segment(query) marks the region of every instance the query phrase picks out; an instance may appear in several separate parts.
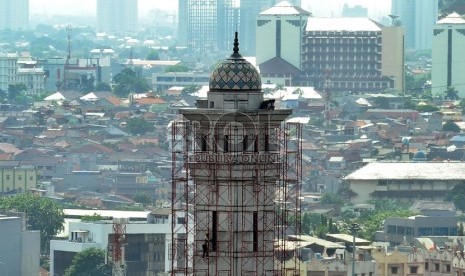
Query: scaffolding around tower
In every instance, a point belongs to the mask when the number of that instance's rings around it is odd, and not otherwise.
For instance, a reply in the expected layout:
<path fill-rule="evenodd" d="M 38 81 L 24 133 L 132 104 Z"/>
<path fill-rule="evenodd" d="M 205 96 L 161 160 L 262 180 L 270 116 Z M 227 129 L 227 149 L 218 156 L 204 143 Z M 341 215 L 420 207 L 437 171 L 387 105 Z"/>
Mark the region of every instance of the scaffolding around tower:
<path fill-rule="evenodd" d="M 300 264 L 296 242 L 289 242 L 286 237 L 290 234 L 300 234 L 300 196 L 302 172 L 301 153 L 302 127 L 299 123 L 258 124 L 252 123 L 260 120 L 257 116 L 248 118 L 251 123 L 241 119 L 241 124 L 218 120 L 213 123 L 209 120 L 187 121 L 175 121 L 171 123 L 172 185 L 172 242 L 169 248 L 171 261 L 171 275 L 225 276 L 236 275 L 234 266 L 240 266 L 241 275 L 300 275 Z M 238 231 L 227 239 L 223 237 L 226 233 Z M 201 184 L 195 186 L 194 179 Z"/>

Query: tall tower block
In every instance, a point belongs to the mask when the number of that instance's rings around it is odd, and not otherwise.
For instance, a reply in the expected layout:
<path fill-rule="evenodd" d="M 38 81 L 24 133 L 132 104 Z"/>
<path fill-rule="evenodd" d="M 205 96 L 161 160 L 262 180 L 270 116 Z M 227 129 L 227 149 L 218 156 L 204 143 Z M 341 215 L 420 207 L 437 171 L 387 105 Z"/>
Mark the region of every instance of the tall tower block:
<path fill-rule="evenodd" d="M 299 124 L 285 124 L 284 120 L 291 114 L 291 110 L 274 110 L 274 100 L 264 100 L 260 76 L 256 69 L 239 54 L 237 32 L 233 54 L 217 66 L 211 74 L 207 99 L 198 101 L 197 109 L 180 109 L 185 121 L 172 122 L 172 141 L 173 187 L 172 200 L 173 215 L 172 260 L 172 275 L 239 275 L 298 275 L 299 268 L 296 261 L 291 265 L 283 260 L 282 255 L 289 261 L 295 253 L 284 240 L 285 234 L 298 233 L 300 212 L 299 197 L 301 173 L 301 129 Z"/>

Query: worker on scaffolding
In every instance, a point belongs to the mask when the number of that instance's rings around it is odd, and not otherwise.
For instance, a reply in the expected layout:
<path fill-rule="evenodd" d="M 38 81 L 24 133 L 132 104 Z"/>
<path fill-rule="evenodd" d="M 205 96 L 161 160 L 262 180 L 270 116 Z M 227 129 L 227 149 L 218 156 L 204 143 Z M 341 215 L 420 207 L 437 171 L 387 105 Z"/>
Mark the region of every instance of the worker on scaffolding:
<path fill-rule="evenodd" d="M 209 237 L 209 233 L 207 232 L 205 236 L 204 243 L 202 245 L 202 249 L 203 253 L 202 258 L 209 257 L 209 245 L 210 241 Z"/>

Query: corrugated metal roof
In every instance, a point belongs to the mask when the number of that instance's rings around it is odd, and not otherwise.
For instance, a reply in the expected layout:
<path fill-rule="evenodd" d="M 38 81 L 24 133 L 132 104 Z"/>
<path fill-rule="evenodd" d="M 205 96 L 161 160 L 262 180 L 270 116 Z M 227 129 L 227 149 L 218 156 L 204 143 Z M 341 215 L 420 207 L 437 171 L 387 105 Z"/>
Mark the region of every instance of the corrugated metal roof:
<path fill-rule="evenodd" d="M 311 15 L 311 13 L 297 6 L 294 6 L 290 4 L 290 3 L 286 1 L 282 1 L 274 6 L 260 13 L 260 15 Z"/>
<path fill-rule="evenodd" d="M 360 31 L 369 31 L 376 32 L 381 31 L 382 25 L 368 18 L 353 18 L 345 17 L 337 18 L 309 17 L 307 23 L 306 30 L 307 32 L 316 31 L 347 31 L 351 32 Z"/>
<path fill-rule="evenodd" d="M 421 180 L 433 180 L 437 179 L 446 180 L 465 180 L 465 163 L 451 162 L 447 162 L 441 163 L 437 162 L 394 162 L 390 163 L 377 162 L 373 163 L 370 163 L 344 178 L 350 180 L 400 180 L 404 179 Z"/>
<path fill-rule="evenodd" d="M 459 15 L 460 14 L 454 12 L 446 17 L 437 21 L 437 24 L 465 24 L 465 19 L 461 18 L 463 17 Z"/>

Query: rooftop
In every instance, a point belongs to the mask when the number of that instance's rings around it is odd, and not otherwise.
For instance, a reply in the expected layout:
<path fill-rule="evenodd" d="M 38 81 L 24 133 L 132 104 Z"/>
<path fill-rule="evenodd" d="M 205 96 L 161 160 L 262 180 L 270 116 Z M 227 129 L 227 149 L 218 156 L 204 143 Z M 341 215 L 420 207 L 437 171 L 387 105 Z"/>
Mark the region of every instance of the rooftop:
<path fill-rule="evenodd" d="M 370 163 L 344 178 L 350 180 L 401 180 L 405 179 L 420 180 L 434 180 L 438 179 L 445 180 L 465 180 L 465 163 L 443 162 L 445 163 L 427 162 L 415 162 L 411 163 L 407 162 L 394 162 L 390 163 L 386 162 L 373 162 L 375 163 Z"/>
<path fill-rule="evenodd" d="M 293 6 L 293 5 L 286 1 L 281 1 L 283 2 L 280 2 L 274 6 L 260 13 L 260 15 L 304 15 L 309 16 L 312 14 L 311 13 L 297 6 Z"/>
<path fill-rule="evenodd" d="M 465 20 L 462 16 L 455 12 L 451 14 L 442 19 L 438 20 L 436 24 L 465 24 Z"/>

